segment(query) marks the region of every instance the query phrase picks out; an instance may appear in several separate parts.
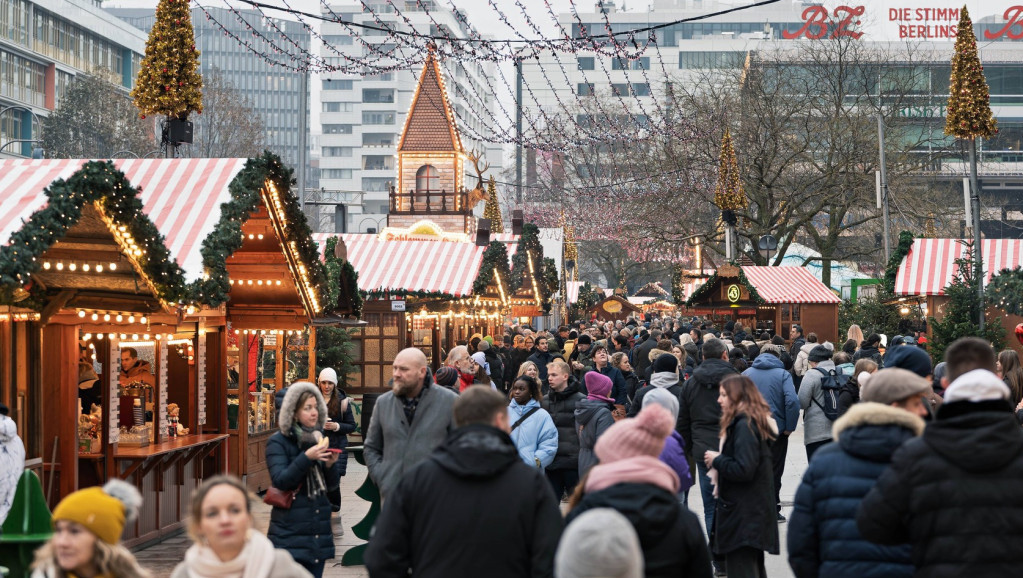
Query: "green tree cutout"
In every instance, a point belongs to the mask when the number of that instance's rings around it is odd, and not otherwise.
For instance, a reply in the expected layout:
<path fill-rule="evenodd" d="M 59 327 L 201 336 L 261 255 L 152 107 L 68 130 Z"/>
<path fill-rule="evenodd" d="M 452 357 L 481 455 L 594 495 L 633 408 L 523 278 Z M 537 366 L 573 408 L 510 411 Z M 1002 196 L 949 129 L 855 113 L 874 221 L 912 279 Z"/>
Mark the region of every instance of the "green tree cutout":
<path fill-rule="evenodd" d="M 160 0 L 156 10 L 155 23 L 147 40 L 145 53 L 136 81 L 136 85 L 131 94 L 136 105 L 143 114 L 162 115 L 185 120 L 190 112 L 202 113 L 202 78 L 199 72 L 199 52 L 196 48 L 188 0 Z"/>

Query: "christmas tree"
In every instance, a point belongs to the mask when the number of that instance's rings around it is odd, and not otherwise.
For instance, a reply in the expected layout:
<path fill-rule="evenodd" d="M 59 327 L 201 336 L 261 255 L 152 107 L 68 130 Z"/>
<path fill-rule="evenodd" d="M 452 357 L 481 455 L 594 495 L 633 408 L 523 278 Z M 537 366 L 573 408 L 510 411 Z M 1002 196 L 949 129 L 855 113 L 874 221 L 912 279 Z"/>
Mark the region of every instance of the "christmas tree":
<path fill-rule="evenodd" d="M 993 136 L 997 131 L 990 105 L 989 88 L 979 59 L 976 36 L 965 4 L 962 9 L 951 67 L 950 88 L 945 129 L 945 134 L 964 139 Z"/>
<path fill-rule="evenodd" d="M 942 310 L 943 315 L 940 321 L 934 317 L 929 317 L 929 323 L 932 333 L 929 349 L 935 362 L 943 360 L 944 352 L 950 344 L 961 337 L 975 336 L 990 341 L 997 352 L 1004 346 L 1005 331 L 998 318 L 993 320 L 981 329 L 977 322 L 982 305 L 977 298 L 977 287 L 981 282 L 981 277 L 977 273 L 977 269 L 971 266 L 974 262 L 974 248 L 972 244 L 967 244 L 961 258 L 955 260 L 955 270 L 952 282 L 942 291 L 949 300 Z"/>
<path fill-rule="evenodd" d="M 719 176 L 715 191 L 714 203 L 723 211 L 733 211 L 745 208 L 748 205 L 739 174 L 736 156 L 729 130 L 726 129 L 722 139 L 719 169 Z"/>
<path fill-rule="evenodd" d="M 156 13 L 156 19 L 147 41 L 145 53 L 134 88 L 131 93 L 136 105 L 143 114 L 163 115 L 184 120 L 190 112 L 202 112 L 202 79 L 199 73 L 199 53 L 195 45 L 194 34 L 188 0 L 160 0 Z"/>
<path fill-rule="evenodd" d="M 483 217 L 491 221 L 491 232 L 497 234 L 504 233 L 504 229 L 499 200 L 497 195 L 495 178 L 491 176 L 487 186 L 488 194 L 488 198 L 486 202 Z"/>

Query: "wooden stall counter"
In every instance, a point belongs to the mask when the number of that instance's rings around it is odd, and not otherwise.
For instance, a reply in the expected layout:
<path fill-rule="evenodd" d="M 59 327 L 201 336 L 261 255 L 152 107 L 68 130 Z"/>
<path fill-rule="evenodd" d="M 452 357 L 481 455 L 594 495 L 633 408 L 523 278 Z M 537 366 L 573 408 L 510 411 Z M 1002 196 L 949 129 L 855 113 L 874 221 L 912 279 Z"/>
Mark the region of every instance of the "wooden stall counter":
<path fill-rule="evenodd" d="M 123 448 L 119 446 L 114 455 L 115 459 L 121 460 L 134 459 L 144 459 L 185 449 L 194 448 L 200 446 L 204 446 L 225 440 L 229 437 L 228 434 L 191 434 L 189 435 L 176 437 L 163 442 L 152 444 L 142 447 Z"/>

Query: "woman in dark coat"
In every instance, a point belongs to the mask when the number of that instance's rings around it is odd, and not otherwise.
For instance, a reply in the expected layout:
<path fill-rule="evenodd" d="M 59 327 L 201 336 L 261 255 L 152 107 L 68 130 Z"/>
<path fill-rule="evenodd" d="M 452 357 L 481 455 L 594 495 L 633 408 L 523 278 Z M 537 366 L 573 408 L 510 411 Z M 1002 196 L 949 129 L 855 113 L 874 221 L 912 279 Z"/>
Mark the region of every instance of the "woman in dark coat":
<path fill-rule="evenodd" d="M 340 476 L 346 475 L 347 461 L 347 455 L 344 451 L 348 443 L 347 435 L 354 432 L 357 427 L 351 407 L 351 401 L 342 389 L 338 388 L 338 378 L 335 370 L 331 368 L 325 368 L 319 373 L 318 384 L 326 404 L 329 421 L 324 425 L 324 434 L 330 439 L 329 448 L 342 450 L 338 459 Z M 340 486 L 329 489 L 329 497 L 331 501 L 333 511 L 337 513 L 340 509 Z"/>
<path fill-rule="evenodd" d="M 715 486 L 717 501 L 712 542 L 714 552 L 725 555 L 727 571 L 730 578 L 762 578 L 767 576 L 764 561 L 764 552 L 779 554 L 779 538 L 773 482 L 772 455 L 768 443 L 777 436 L 777 430 L 768 405 L 753 382 L 745 376 L 730 376 L 720 382 L 718 400 L 722 409 L 721 432 L 721 452 L 706 450 L 704 458 Z"/>
<path fill-rule="evenodd" d="M 274 488 L 286 492 L 298 490 L 290 509 L 272 508 L 268 537 L 276 548 L 285 549 L 316 578 L 322 577 L 325 562 L 335 556 L 334 539 L 331 526 L 331 506 L 327 490 L 340 484 L 339 452 L 332 451 L 327 444 L 319 445 L 328 412 L 320 390 L 310 382 L 296 382 L 288 388 L 280 409 L 279 430 L 267 442 L 266 461 Z"/>

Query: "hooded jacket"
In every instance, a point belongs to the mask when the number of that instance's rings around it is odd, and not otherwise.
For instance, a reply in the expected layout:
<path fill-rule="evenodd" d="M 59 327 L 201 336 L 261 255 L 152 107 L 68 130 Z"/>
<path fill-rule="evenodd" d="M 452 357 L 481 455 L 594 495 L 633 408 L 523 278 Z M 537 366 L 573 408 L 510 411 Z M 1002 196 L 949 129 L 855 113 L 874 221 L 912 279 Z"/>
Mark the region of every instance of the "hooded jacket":
<path fill-rule="evenodd" d="M 579 443 L 578 465 L 580 479 L 584 476 L 588 470 L 599 462 L 594 450 L 597 439 L 609 428 L 615 423 L 611 413 L 613 405 L 607 402 L 587 398 L 580 401 L 576 404 L 575 415 L 576 430 L 578 431 Z"/>
<path fill-rule="evenodd" d="M 883 367 L 882 356 L 878 348 L 876 347 L 864 347 L 854 352 L 853 359 L 854 364 L 861 359 L 870 359 L 877 363 L 879 367 Z"/>
<path fill-rule="evenodd" d="M 532 398 L 524 405 L 520 405 L 512 399 L 508 407 L 509 424 L 513 425 L 534 408 L 539 408 L 526 418 L 510 435 L 524 463 L 530 466 L 544 469 L 552 463 L 557 452 L 558 446 L 558 432 L 550 415 L 543 409 L 538 401 Z"/>
<path fill-rule="evenodd" d="M 328 468 L 321 463 L 310 460 L 301 447 L 293 431 L 298 400 L 304 391 L 314 392 L 318 403 L 318 421 L 315 428 L 322 432 L 327 416 L 327 409 L 318 388 L 311 383 L 299 382 L 291 385 L 283 401 L 279 416 L 279 431 L 271 436 L 266 445 L 266 461 L 273 487 L 286 492 L 299 489 L 290 509 L 272 508 L 269 527 L 267 535 L 276 548 L 287 550 L 296 561 L 313 563 L 334 558 L 335 552 L 331 523 L 332 508 L 326 491 L 312 498 L 306 494 L 304 485 L 308 471 L 314 467 L 322 468 L 326 488 L 336 487 L 340 482 L 340 461 Z"/>
<path fill-rule="evenodd" d="M 366 567 L 374 578 L 407 577 L 411 568 L 417 578 L 446 578 L 456 576 L 486 576 L 490 578 L 553 577 L 553 560 L 562 529 L 561 515 L 549 483 L 541 471 L 523 464 L 510 437 L 498 429 L 484 425 L 468 425 L 455 430 L 421 465 L 408 473 L 385 502 L 365 553 Z"/>
<path fill-rule="evenodd" d="M 596 508 L 612 508 L 626 517 L 637 532 L 644 557 L 644 577 L 649 578 L 674 578 L 682 576 L 689 578 L 709 578 L 712 574 L 709 553 L 701 526 L 695 514 L 680 505 L 677 496 L 660 487 L 642 483 L 620 483 L 598 491 L 587 493 L 580 502 L 566 517 L 567 524 L 585 511 Z"/>
<path fill-rule="evenodd" d="M 738 374 L 730 363 L 721 359 L 707 359 L 694 370 L 693 376 L 683 384 L 680 400 L 680 408 L 677 429 L 682 436 L 690 459 L 697 458 L 701 460 L 706 450 L 719 450 L 719 434 L 722 411 L 718 402 L 719 384 L 724 377 Z"/>
<path fill-rule="evenodd" d="M 385 497 L 395 488 L 403 475 L 427 457 L 442 442 L 453 428 L 453 406 L 458 395 L 447 389 L 434 385 L 428 368 L 424 380 L 424 389 L 413 420 L 409 425 L 403 409 L 403 402 L 390 391 L 381 395 L 376 401 L 369 428 L 364 441 L 364 453 L 369 474 Z"/>
<path fill-rule="evenodd" d="M 977 402 L 960 401 L 943 404 L 938 411 L 936 420 L 928 425 L 921 437 L 907 441 L 894 453 L 891 464 L 862 502 L 857 514 L 857 527 L 862 535 L 879 544 L 911 543 L 915 576 L 921 578 L 972 576 L 1016 576 L 1023 565 L 1023 552 L 1018 543 L 1023 530 L 1023 496 L 1019 482 L 1023 477 L 1023 431 L 1016 422 L 1007 400 Z"/>
<path fill-rule="evenodd" d="M 578 470 L 579 462 L 578 458 L 580 445 L 578 432 L 575 420 L 575 411 L 579 403 L 587 398 L 580 391 L 573 377 L 569 376 L 569 382 L 564 391 L 558 392 L 553 389 L 545 396 L 542 406 L 550 415 L 557 429 L 558 441 L 557 452 L 552 463 L 546 468 L 552 470 Z"/>
<path fill-rule="evenodd" d="M 665 389 L 678 398 L 681 398 L 682 386 L 679 382 L 679 375 L 675 372 L 659 372 L 651 375 L 651 379 L 649 384 L 641 388 L 636 392 L 635 399 L 629 409 L 627 415 L 629 417 L 635 417 L 639 412 L 642 407 L 643 399 L 649 391 L 655 388 L 661 388 Z"/>
<path fill-rule="evenodd" d="M 767 402 L 780 432 L 793 432 L 797 426 L 800 406 L 791 375 L 785 368 L 780 358 L 770 354 L 763 354 L 754 359 L 752 366 L 742 374 L 751 379 Z"/>
<path fill-rule="evenodd" d="M 7 416 L 0 414 L 0 522 L 5 520 L 9 511 L 12 506 L 18 482 L 24 470 L 26 450 L 22 441 L 18 435 L 15 421 Z"/>
<path fill-rule="evenodd" d="M 804 411 L 803 419 L 804 423 L 804 441 L 806 445 L 817 442 L 830 440 L 832 436 L 832 421 L 828 419 L 821 407 L 824 403 L 824 393 L 821 386 L 823 374 L 816 369 L 827 370 L 834 370 L 835 366 L 832 360 L 826 360 L 819 363 L 817 367 L 808 371 L 803 378 L 798 394 L 801 409 Z"/>
<path fill-rule="evenodd" d="M 835 422 L 833 430 L 836 442 L 821 448 L 806 471 L 796 494 L 794 509 L 790 517 L 787 540 L 790 565 L 798 578 L 910 578 L 913 574 L 909 544 L 882 546 L 867 541 L 856 528 L 856 511 L 862 499 L 888 468 L 893 454 L 903 443 L 921 434 L 925 425 L 922 419 L 904 410 L 877 403 L 862 403 L 853 406 L 846 414 Z"/>

